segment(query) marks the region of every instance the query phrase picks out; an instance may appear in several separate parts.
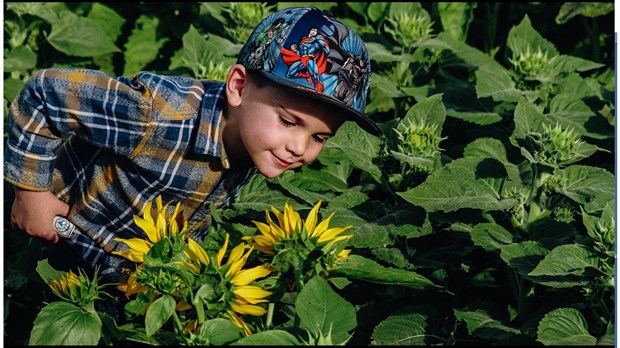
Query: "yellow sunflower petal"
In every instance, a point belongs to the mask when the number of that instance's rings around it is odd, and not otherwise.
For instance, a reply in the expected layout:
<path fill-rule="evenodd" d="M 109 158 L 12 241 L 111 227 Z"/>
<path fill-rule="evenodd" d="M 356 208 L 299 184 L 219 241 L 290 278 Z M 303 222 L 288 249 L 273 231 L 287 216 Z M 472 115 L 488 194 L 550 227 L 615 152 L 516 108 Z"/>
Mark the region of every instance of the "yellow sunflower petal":
<path fill-rule="evenodd" d="M 306 219 L 304 224 L 309 235 L 311 235 L 315 228 L 318 221 L 318 211 L 320 207 L 321 203 L 320 199 L 318 202 L 312 209 L 308 215 Z"/>
<path fill-rule="evenodd" d="M 289 236 L 294 234 L 296 230 L 300 230 L 301 225 L 302 221 L 299 213 L 292 208 L 292 206 L 285 203 L 284 221 L 286 228 L 283 229 L 287 232 Z"/>
<path fill-rule="evenodd" d="M 188 238 L 188 246 L 190 254 L 190 258 L 195 261 L 199 262 L 207 266 L 210 262 L 209 256 L 202 246 L 192 238 Z"/>
<path fill-rule="evenodd" d="M 252 221 L 263 236 L 270 239 L 270 240 L 275 241 L 279 240 L 278 236 L 272 232 L 272 228 L 268 225 L 264 223 L 256 221 Z"/>
<path fill-rule="evenodd" d="M 235 286 L 239 286 L 246 285 L 260 278 L 266 277 L 272 271 L 263 266 L 257 266 L 252 268 L 240 270 L 232 279 L 231 281 Z"/>
<path fill-rule="evenodd" d="M 277 208 L 273 207 L 271 209 L 272 212 L 275 216 L 279 226 L 281 230 L 284 230 L 285 228 L 284 223 L 283 212 L 279 211 Z M 268 221 L 271 220 L 271 217 L 268 211 L 266 211 Z"/>
<path fill-rule="evenodd" d="M 332 228 L 325 231 L 319 236 L 318 243 L 329 241 L 335 238 L 341 233 L 352 227 L 353 226 L 351 226 Z"/>
<path fill-rule="evenodd" d="M 227 264 L 230 267 L 226 273 L 225 277 L 228 278 L 237 273 L 244 265 L 249 255 L 253 249 L 251 246 L 247 253 L 242 254 L 245 247 L 245 243 L 241 243 L 231 251 Z M 241 256 L 237 255 L 241 252 Z M 231 260 L 233 261 L 231 264 Z"/>
<path fill-rule="evenodd" d="M 163 202 L 162 196 L 160 194 L 156 199 L 156 207 L 158 214 L 162 211 L 163 206 L 162 202 Z"/>
<path fill-rule="evenodd" d="M 237 296 L 241 298 L 246 302 L 251 304 L 255 304 L 269 301 L 265 298 L 271 295 L 272 293 L 261 288 L 256 286 L 245 285 L 247 286 L 239 286 L 233 291 Z"/>
<path fill-rule="evenodd" d="M 55 294 L 62 294 L 64 293 L 63 289 L 64 290 L 62 285 L 60 281 L 53 279 L 55 280 L 51 280 L 48 285 Z"/>
<path fill-rule="evenodd" d="M 286 234 L 285 232 L 280 225 L 276 224 L 271 218 L 270 214 L 267 213 L 267 217 L 266 218 L 268 223 L 271 228 L 271 233 L 279 240 L 286 238 Z"/>
<path fill-rule="evenodd" d="M 112 251 L 112 253 L 122 256 L 132 261 L 137 262 L 143 262 L 144 256 L 150 250 L 151 246 L 146 240 L 138 238 L 125 239 L 119 238 L 114 238 L 114 240 L 125 243 L 129 248 L 129 249 L 122 251 Z"/>
<path fill-rule="evenodd" d="M 226 264 L 229 265 L 238 260 L 243 256 L 243 253 L 245 249 L 245 244 L 246 243 L 242 242 L 241 243 L 232 249 Z"/>
<path fill-rule="evenodd" d="M 163 240 L 163 237 L 167 235 L 167 230 L 166 215 L 165 217 L 166 211 L 165 210 L 161 211 L 157 214 L 156 221 L 157 241 Z"/>
<path fill-rule="evenodd" d="M 332 212 L 328 217 L 319 223 L 319 225 L 315 228 L 313 232 L 309 237 L 314 237 L 319 236 L 327 230 L 331 219 L 334 216 L 335 212 Z"/>
<path fill-rule="evenodd" d="M 352 235 L 346 235 L 342 236 L 339 236 L 331 240 L 325 247 L 327 250 L 331 249 L 334 244 L 342 240 L 344 240 L 348 239 L 352 237 Z"/>
<path fill-rule="evenodd" d="M 148 290 L 147 286 L 141 284 L 137 281 L 136 274 L 139 270 L 144 268 L 144 264 L 141 264 L 136 271 L 133 272 L 130 276 L 127 282 L 126 287 L 124 290 L 126 296 L 128 297 L 134 294 Z"/>
<path fill-rule="evenodd" d="M 150 222 L 154 227 L 154 221 L 151 214 L 152 206 L 152 202 L 147 202 L 144 206 L 142 215 L 145 221 Z"/>
<path fill-rule="evenodd" d="M 176 220 L 180 207 L 180 203 L 181 202 L 177 203 L 173 212 L 169 219 L 169 227 L 171 235 L 173 236 L 179 233 L 179 228 L 178 224 Z"/>
<path fill-rule="evenodd" d="M 348 257 L 351 251 L 351 249 L 343 249 L 341 252 L 336 255 L 339 260 L 340 260 L 344 259 Z"/>
<path fill-rule="evenodd" d="M 152 219 L 141 218 L 135 215 L 133 219 L 137 226 L 142 229 L 145 233 L 147 237 L 152 243 L 155 243 L 160 240 L 157 237 L 157 230 L 155 225 L 152 220 Z"/>
<path fill-rule="evenodd" d="M 178 264 L 182 267 L 195 273 L 199 273 L 200 272 L 200 268 L 199 266 L 189 262 L 179 261 L 176 263 Z"/>
<path fill-rule="evenodd" d="M 238 313 L 242 314 L 246 314 L 255 316 L 259 316 L 263 315 L 267 313 L 267 310 L 264 308 L 256 305 L 244 304 L 238 305 L 240 304 L 236 304 L 232 303 L 231 306 L 232 310 Z"/>
<path fill-rule="evenodd" d="M 78 286 L 80 285 L 80 281 L 78 276 L 74 273 L 75 272 L 70 271 L 66 274 L 66 278 L 68 282 L 68 283 L 73 284 Z"/>
<path fill-rule="evenodd" d="M 216 267 L 219 268 L 221 267 L 221 263 L 226 252 L 228 245 L 229 238 L 229 234 L 227 233 L 226 232 L 224 244 L 223 245 L 218 252 L 216 256 Z"/>
<path fill-rule="evenodd" d="M 249 328 L 245 322 L 231 310 L 227 311 L 230 316 L 231 321 L 237 326 L 241 328 L 244 332 L 246 336 L 250 336 L 251 332 Z"/>
<path fill-rule="evenodd" d="M 251 245 L 257 250 L 268 254 L 275 254 L 275 252 L 273 248 L 272 241 L 268 239 L 263 236 L 255 236 Z"/>

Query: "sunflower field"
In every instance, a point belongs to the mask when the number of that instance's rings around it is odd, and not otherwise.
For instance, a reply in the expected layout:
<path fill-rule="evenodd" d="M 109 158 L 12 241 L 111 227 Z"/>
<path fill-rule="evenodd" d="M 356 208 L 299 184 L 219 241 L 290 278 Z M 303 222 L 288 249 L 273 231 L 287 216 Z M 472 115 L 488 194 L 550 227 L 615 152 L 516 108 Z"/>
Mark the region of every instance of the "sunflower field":
<path fill-rule="evenodd" d="M 10 219 L 13 191 L 6 181 L 4 187 L 4 339 L 5 345 L 615 345 L 615 301 L 616 284 L 615 63 L 614 2 L 318 2 L 313 5 L 328 10 L 363 37 L 371 57 L 372 75 L 366 112 L 380 127 L 383 135 L 375 137 L 345 122 L 314 163 L 271 179 L 256 174 L 233 202 L 223 207 L 211 206 L 212 226 L 202 242 L 192 239 L 177 202 L 154 201 L 133 219 L 149 238 L 124 240 L 129 249 L 119 254 L 137 265 L 127 282 L 117 285 L 127 298 L 121 319 L 98 309 L 112 285 L 101 283 L 97 275 L 58 271 L 38 256 L 44 241 L 11 230 Z M 196 3 L 4 2 L 4 117 L 6 126 L 8 107 L 22 86 L 39 69 L 53 67 L 96 68 L 112 76 L 129 76 L 141 71 L 222 81 L 254 26 L 271 12 L 308 3 L 282 2 Z M 43 301 L 42 291 L 52 291 L 57 301 Z"/>

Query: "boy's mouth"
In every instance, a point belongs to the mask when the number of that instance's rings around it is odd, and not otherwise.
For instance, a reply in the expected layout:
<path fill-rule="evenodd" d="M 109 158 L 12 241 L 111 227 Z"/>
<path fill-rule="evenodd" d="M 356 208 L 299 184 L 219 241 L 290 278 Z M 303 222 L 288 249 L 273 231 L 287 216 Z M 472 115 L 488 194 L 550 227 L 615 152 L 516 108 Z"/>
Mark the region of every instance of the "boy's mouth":
<path fill-rule="evenodd" d="M 280 159 L 278 156 L 274 155 L 273 155 L 275 163 L 279 166 L 283 168 L 286 168 L 293 164 L 294 163 L 290 162 Z"/>

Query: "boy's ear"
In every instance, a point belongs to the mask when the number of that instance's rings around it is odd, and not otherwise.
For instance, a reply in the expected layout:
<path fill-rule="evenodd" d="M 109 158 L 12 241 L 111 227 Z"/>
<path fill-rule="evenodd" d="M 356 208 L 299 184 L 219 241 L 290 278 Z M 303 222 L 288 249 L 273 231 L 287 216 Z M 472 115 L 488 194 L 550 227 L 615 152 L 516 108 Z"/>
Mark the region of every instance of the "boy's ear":
<path fill-rule="evenodd" d="M 244 88 L 248 85 L 248 71 L 243 65 L 239 64 L 235 64 L 229 71 L 226 82 L 226 91 L 227 101 L 229 105 L 234 107 L 238 106 L 241 102 Z"/>

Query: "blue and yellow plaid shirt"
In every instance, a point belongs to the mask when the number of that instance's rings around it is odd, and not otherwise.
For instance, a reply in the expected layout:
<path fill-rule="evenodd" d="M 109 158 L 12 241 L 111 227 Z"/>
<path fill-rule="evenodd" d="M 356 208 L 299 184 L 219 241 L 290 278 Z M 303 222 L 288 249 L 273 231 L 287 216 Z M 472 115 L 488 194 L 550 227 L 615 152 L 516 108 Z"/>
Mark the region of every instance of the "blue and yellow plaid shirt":
<path fill-rule="evenodd" d="M 191 231 L 202 237 L 211 223 L 209 205 L 222 206 L 235 196 L 255 171 L 253 165 L 231 166 L 224 151 L 221 135 L 222 110 L 225 104 L 224 83 L 183 77 L 165 77 L 143 71 L 132 77 L 111 77 L 99 71 L 78 69 L 47 69 L 36 72 L 11 105 L 7 142 L 5 147 L 4 180 L 22 188 L 41 191 L 49 190 L 71 206 L 68 218 L 80 229 L 69 241 L 89 265 L 102 267 L 102 275 L 114 272 L 122 260 L 109 252 L 126 248 L 126 244 L 117 242 L 114 238 L 146 237 L 133 221 L 133 216 L 141 213 L 145 204 L 160 195 L 164 203 L 172 202 L 170 210 L 178 203 Z"/>

